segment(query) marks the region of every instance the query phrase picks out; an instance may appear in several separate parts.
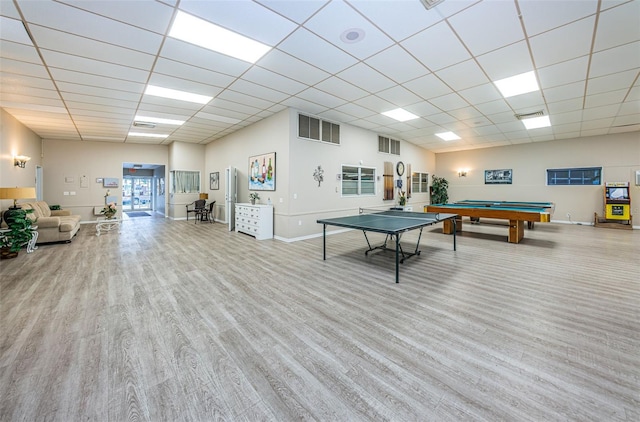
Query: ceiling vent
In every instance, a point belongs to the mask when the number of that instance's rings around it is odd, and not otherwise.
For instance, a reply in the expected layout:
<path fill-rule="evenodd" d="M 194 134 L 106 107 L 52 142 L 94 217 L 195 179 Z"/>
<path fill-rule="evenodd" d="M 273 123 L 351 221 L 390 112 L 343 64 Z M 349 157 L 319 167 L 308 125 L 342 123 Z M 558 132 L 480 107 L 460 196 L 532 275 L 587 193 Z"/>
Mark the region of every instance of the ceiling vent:
<path fill-rule="evenodd" d="M 529 113 L 515 114 L 514 116 L 519 120 L 527 119 L 531 118 L 544 116 L 544 112 L 545 111 L 542 110 L 538 111 Z"/>
<path fill-rule="evenodd" d="M 428 10 L 436 6 L 444 1 L 445 0 L 421 0 L 422 3 L 427 10 Z"/>
<path fill-rule="evenodd" d="M 155 123 L 139 121 L 134 121 L 133 126 L 138 127 L 151 128 L 155 128 L 156 126 L 156 124 Z"/>

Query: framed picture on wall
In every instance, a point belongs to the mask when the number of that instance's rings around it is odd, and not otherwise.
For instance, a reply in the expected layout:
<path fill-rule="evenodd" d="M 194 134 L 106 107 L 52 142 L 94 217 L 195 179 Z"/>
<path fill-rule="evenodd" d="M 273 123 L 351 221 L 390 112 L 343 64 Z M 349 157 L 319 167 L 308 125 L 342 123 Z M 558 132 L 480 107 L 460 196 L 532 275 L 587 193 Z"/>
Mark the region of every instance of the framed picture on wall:
<path fill-rule="evenodd" d="M 485 170 L 485 184 L 512 184 L 512 169 L 500 169 L 498 170 Z"/>
<path fill-rule="evenodd" d="M 117 188 L 119 185 L 119 179 L 117 178 L 103 178 L 103 187 L 106 188 Z"/>
<path fill-rule="evenodd" d="M 249 157 L 249 169 L 248 173 L 249 185 L 249 190 L 275 191 L 276 173 L 276 152 Z"/>
<path fill-rule="evenodd" d="M 219 190 L 219 172 L 212 172 L 214 173 L 210 173 L 210 190 Z"/>

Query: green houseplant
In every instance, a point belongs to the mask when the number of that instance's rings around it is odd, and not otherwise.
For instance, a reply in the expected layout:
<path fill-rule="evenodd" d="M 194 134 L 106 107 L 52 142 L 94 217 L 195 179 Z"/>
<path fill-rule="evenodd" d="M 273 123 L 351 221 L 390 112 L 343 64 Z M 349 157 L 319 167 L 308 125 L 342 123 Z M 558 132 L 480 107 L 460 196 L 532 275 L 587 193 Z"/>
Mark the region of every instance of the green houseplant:
<path fill-rule="evenodd" d="M 256 192 L 252 192 L 249 194 L 249 198 L 252 205 L 255 205 L 256 201 L 261 199 L 258 193 Z"/>
<path fill-rule="evenodd" d="M 448 186 L 448 182 L 445 178 L 441 177 L 437 177 L 436 175 L 432 175 L 432 184 L 430 190 L 431 204 L 443 204 L 447 203 L 448 199 L 448 195 L 447 190 Z"/>
<path fill-rule="evenodd" d="M 33 212 L 33 210 L 13 210 L 10 218 L 6 220 L 8 231 L 0 234 L 0 256 L 2 259 L 9 258 L 13 258 L 17 257 L 19 250 L 31 240 L 32 236 L 31 228 L 32 224 L 32 220 L 27 217 L 28 213 Z"/>

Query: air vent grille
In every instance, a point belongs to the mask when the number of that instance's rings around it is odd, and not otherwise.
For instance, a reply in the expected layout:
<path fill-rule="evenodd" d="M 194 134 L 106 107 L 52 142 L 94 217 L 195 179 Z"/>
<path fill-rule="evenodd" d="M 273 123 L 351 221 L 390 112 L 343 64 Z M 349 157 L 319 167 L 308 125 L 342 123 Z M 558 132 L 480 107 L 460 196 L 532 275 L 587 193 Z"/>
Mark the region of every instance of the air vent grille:
<path fill-rule="evenodd" d="M 529 113 L 515 114 L 515 117 L 519 120 L 527 119 L 531 118 L 544 116 L 544 111 L 541 110 L 539 111 Z"/>
<path fill-rule="evenodd" d="M 156 124 L 155 123 L 139 121 L 134 121 L 133 126 L 138 127 L 151 128 L 155 128 L 156 126 Z"/>
<path fill-rule="evenodd" d="M 428 10 L 436 6 L 445 0 L 421 0 L 422 3 L 427 10 Z"/>

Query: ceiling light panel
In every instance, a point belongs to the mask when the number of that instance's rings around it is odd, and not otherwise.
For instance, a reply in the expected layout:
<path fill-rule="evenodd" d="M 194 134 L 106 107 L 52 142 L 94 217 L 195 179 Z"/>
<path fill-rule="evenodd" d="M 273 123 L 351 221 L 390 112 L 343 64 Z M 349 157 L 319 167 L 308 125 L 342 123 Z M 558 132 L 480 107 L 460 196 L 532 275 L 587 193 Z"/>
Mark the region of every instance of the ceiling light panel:
<path fill-rule="evenodd" d="M 535 72 L 531 71 L 496 81 L 494 83 L 505 99 L 514 96 L 540 90 L 535 76 Z"/>
<path fill-rule="evenodd" d="M 446 141 L 450 141 L 462 139 L 459 136 L 452 132 L 443 132 L 441 133 L 436 133 L 435 135 L 442 139 Z"/>
<path fill-rule="evenodd" d="M 527 130 L 547 127 L 551 126 L 549 116 L 543 116 L 539 117 L 526 119 L 521 120 Z"/>
<path fill-rule="evenodd" d="M 176 125 L 180 126 L 186 122 L 183 120 L 170 119 L 154 117 L 136 115 L 135 118 L 136 121 L 147 122 L 162 124 L 172 125 Z"/>
<path fill-rule="evenodd" d="M 214 51 L 251 63 L 255 63 L 259 59 L 271 49 L 271 47 L 216 25 L 178 10 L 178 12 L 168 36 Z"/>
<path fill-rule="evenodd" d="M 130 132 L 129 131 L 128 136 L 136 137 L 155 138 L 165 138 L 169 136 L 168 134 L 157 134 L 153 133 L 137 132 Z"/>
<path fill-rule="evenodd" d="M 407 121 L 410 120 L 416 119 L 420 116 L 418 116 L 403 109 L 399 108 L 397 109 L 396 109 L 381 113 L 382 114 L 388 117 L 390 117 L 401 122 Z"/>
<path fill-rule="evenodd" d="M 149 95 L 178 100 L 196 103 L 201 104 L 206 104 L 210 102 L 213 98 L 213 97 L 197 94 L 166 88 L 156 86 L 152 85 L 148 85 L 145 91 L 145 95 Z"/>

